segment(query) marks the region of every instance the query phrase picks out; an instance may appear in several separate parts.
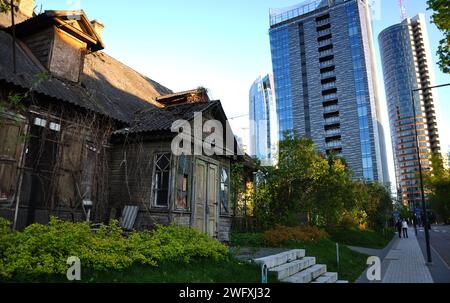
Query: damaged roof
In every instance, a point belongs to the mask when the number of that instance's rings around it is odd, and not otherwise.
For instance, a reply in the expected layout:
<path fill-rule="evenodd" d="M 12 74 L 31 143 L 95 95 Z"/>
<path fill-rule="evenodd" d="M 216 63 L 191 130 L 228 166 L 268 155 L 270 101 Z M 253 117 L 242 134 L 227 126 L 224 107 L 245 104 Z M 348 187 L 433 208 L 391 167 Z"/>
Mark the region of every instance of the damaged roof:
<path fill-rule="evenodd" d="M 149 132 L 153 132 L 170 131 L 173 123 L 179 120 L 191 121 L 194 117 L 196 113 L 203 113 L 212 108 L 221 108 L 221 104 L 220 101 L 208 101 L 210 102 L 193 103 L 189 103 L 167 107 L 163 109 L 157 108 L 149 108 L 137 113 L 135 123 L 129 128 L 117 131 L 116 134 L 138 133 Z"/>
<path fill-rule="evenodd" d="M 32 87 L 35 92 L 80 106 L 123 122 L 133 121 L 135 112 L 146 108 L 163 107 L 155 100 L 159 96 L 172 93 L 171 90 L 135 71 L 122 63 L 102 52 L 91 53 L 86 56 L 80 83 L 73 83 L 49 76 L 45 78 L 38 76 L 47 72 L 23 43 L 17 43 L 16 54 L 17 73 L 13 73 L 12 50 L 12 37 L 4 31 L 0 31 L 0 80 L 28 89 Z"/>

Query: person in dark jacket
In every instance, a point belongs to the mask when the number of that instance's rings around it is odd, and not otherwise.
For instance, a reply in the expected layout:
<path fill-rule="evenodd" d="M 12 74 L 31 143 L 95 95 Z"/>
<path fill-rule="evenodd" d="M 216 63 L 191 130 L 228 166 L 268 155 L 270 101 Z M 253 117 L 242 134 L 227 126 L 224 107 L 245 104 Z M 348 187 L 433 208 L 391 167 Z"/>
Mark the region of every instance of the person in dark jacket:
<path fill-rule="evenodd" d="M 395 227 L 396 227 L 398 232 L 399 238 L 402 238 L 402 222 L 399 220 L 397 220 L 397 224 L 396 222 Z"/>

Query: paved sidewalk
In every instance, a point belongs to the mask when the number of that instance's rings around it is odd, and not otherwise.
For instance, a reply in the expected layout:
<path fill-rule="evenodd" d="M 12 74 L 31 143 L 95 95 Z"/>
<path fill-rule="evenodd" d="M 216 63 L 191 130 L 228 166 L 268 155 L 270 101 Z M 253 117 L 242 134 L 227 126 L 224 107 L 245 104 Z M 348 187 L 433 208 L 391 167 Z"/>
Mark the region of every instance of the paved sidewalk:
<path fill-rule="evenodd" d="M 404 239 L 397 239 L 397 242 L 395 243 L 383 262 L 388 260 L 389 264 L 382 280 L 382 283 L 433 283 L 433 279 L 427 266 L 413 229 L 410 228 L 408 232 L 410 238 Z"/>

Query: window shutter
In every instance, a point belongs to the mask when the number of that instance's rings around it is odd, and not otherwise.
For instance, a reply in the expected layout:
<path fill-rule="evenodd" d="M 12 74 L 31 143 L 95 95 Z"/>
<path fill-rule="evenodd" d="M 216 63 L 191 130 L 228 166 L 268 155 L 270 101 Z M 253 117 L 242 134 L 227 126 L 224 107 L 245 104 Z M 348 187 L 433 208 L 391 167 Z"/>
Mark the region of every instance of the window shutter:
<path fill-rule="evenodd" d="M 77 196 L 82 194 L 77 192 L 82 190 L 80 184 L 75 184 L 81 182 L 81 163 L 83 143 L 82 135 L 68 128 L 63 128 L 61 134 L 60 159 L 61 159 L 60 163 L 58 189 L 58 200 L 67 206 L 72 206 L 80 198 Z"/>
<path fill-rule="evenodd" d="M 18 169 L 20 165 L 20 161 L 25 142 L 24 137 L 26 126 L 25 117 L 8 113 L 6 114 L 0 114 L 0 202 L 12 203 L 16 193 L 16 188 L 18 176 Z"/>

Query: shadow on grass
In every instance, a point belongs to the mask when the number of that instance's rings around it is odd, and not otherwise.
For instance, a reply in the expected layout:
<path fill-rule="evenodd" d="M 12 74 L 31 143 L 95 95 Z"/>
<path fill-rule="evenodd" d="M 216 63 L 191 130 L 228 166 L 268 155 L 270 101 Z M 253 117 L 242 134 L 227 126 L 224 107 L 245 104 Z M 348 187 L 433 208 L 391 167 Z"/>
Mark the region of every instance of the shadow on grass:
<path fill-rule="evenodd" d="M 100 272 L 87 269 L 81 272 L 81 281 L 76 283 L 261 283 L 261 271 L 259 266 L 245 262 L 239 261 L 231 257 L 226 260 L 221 261 L 203 260 L 194 261 L 188 264 L 174 263 L 164 263 L 157 267 L 140 266 L 136 265 L 127 270 L 119 271 Z M 34 276 L 28 276 L 18 275 L 13 280 L 6 282 L 21 283 L 74 283 L 68 281 L 64 275 Z M 269 282 L 277 282 L 276 278 L 272 273 L 269 278 Z"/>

